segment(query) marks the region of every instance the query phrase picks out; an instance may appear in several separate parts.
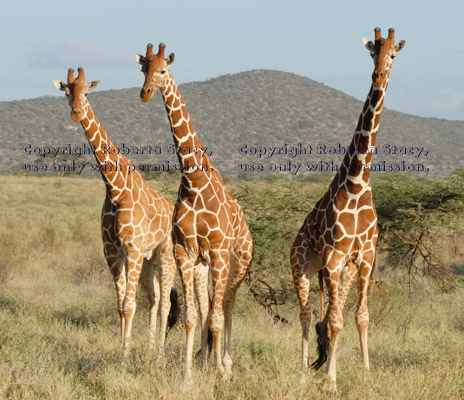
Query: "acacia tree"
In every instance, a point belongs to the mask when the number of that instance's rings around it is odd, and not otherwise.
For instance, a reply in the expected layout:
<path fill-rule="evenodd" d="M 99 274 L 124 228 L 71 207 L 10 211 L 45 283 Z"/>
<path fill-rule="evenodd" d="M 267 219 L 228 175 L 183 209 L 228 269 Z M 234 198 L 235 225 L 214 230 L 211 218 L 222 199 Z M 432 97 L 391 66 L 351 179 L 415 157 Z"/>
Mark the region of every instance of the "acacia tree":
<path fill-rule="evenodd" d="M 458 171 L 449 178 L 415 178 L 410 175 L 383 178 L 378 180 L 374 186 L 374 197 L 379 218 L 380 236 L 379 241 L 384 249 L 388 252 L 386 263 L 394 268 L 403 268 L 407 273 L 409 286 L 415 283 L 423 287 L 426 281 L 431 281 L 444 291 L 454 289 L 462 280 L 455 274 L 446 256 L 448 245 L 455 237 L 464 233 L 464 223 L 462 215 L 464 208 L 464 171 Z"/>

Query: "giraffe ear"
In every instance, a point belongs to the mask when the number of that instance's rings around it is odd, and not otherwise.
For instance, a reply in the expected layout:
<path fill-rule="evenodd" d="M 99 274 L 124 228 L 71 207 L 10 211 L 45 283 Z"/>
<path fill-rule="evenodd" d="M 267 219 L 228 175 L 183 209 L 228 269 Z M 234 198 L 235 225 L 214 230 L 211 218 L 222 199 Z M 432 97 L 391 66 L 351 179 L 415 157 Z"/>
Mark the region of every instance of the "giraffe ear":
<path fill-rule="evenodd" d="M 62 81 L 58 80 L 53 80 L 53 83 L 56 88 L 61 91 L 65 91 L 66 86 Z"/>
<path fill-rule="evenodd" d="M 406 42 L 405 40 L 400 40 L 402 41 L 399 41 L 395 47 L 395 49 L 396 53 L 400 52 L 404 47 Z"/>
<path fill-rule="evenodd" d="M 87 84 L 88 90 L 90 91 L 96 88 L 100 83 L 100 81 L 98 80 L 94 80 L 96 81 L 91 81 L 91 82 Z"/>
<path fill-rule="evenodd" d="M 370 40 L 366 38 L 363 38 L 363 43 L 365 47 L 369 50 L 371 54 L 373 54 L 375 50 L 375 46 L 373 42 Z"/>
<path fill-rule="evenodd" d="M 166 60 L 168 66 L 169 65 L 173 63 L 175 58 L 175 54 L 173 53 L 169 54 L 169 55 Z"/>
<path fill-rule="evenodd" d="M 144 65 L 146 62 L 146 58 L 140 54 L 139 53 L 135 53 L 135 58 L 137 62 L 138 63 L 142 65 Z"/>

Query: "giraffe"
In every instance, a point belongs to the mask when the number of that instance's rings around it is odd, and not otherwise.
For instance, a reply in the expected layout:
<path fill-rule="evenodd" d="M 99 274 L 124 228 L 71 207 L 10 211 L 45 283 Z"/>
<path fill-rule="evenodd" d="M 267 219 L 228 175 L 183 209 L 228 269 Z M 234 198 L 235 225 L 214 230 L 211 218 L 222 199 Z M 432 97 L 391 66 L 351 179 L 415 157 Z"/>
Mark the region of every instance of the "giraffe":
<path fill-rule="evenodd" d="M 139 280 L 146 292 L 150 304 L 149 325 L 150 347 L 154 346 L 155 342 L 158 305 L 161 301 L 161 336 L 159 346 L 163 350 L 168 316 L 171 305 L 172 288 L 176 269 L 171 238 L 173 204 L 169 199 L 161 195 L 146 182 L 129 159 L 119 152 L 117 145 L 113 143 L 94 114 L 87 98 L 87 92 L 96 88 L 100 81 L 92 81 L 86 85 L 84 69 L 79 67 L 77 79 L 72 68 L 68 70 L 67 83 L 60 81 L 52 81 L 58 89 L 65 92 L 71 107 L 71 118 L 76 122 L 80 122 L 93 149 L 106 189 L 106 194 L 101 216 L 101 227 L 105 258 L 112 274 L 116 287 L 121 334 L 123 345 L 123 355 L 128 356 L 132 323 L 136 308 L 136 290 Z M 155 260 L 160 266 L 160 284 L 153 272 L 152 264 Z M 176 323 L 174 317 L 170 325 Z"/>
<path fill-rule="evenodd" d="M 318 271 L 322 294 L 324 282 L 328 290 L 329 302 L 325 316 L 316 326 L 318 341 L 319 358 L 311 366 L 317 370 L 326 361 L 328 352 L 328 362 L 326 367 L 323 388 L 330 391 L 336 391 L 336 354 L 339 335 L 343 327 L 342 311 L 351 286 L 357 275 L 359 280 L 357 306 L 355 317 L 360 339 L 362 357 L 365 370 L 369 369 L 367 333 L 369 319 L 367 301 L 368 285 L 376 253 L 376 245 L 378 234 L 377 217 L 372 197 L 369 165 L 371 161 L 387 86 L 390 71 L 393 65 L 393 59 L 404 47 L 406 41 L 400 41 L 395 47 L 394 40 L 394 29 L 390 28 L 387 39 L 382 38 L 380 28 L 375 28 L 375 42 L 363 38 L 364 44 L 373 59 L 375 67 L 372 76 L 372 84 L 361 113 L 355 133 L 343 161 L 327 191 L 307 216 L 294 241 L 290 254 L 290 261 L 294 285 L 300 305 L 300 320 L 302 328 L 302 354 L 303 368 L 306 369 L 308 362 L 308 334 L 312 316 L 309 301 L 309 289 L 312 276 Z"/>
<path fill-rule="evenodd" d="M 252 259 L 253 243 L 241 206 L 225 187 L 223 180 L 195 131 L 182 98 L 168 66 L 174 61 L 174 53 L 164 58 L 165 46 L 162 42 L 156 55 L 151 44 L 147 45 L 146 57 L 136 53 L 136 60 L 142 67 L 145 79 L 140 95 L 142 101 L 148 102 L 156 90 L 160 89 L 165 104 L 178 157 L 182 170 L 182 176 L 173 218 L 173 242 L 175 259 L 182 278 L 185 302 L 186 352 L 186 379 L 191 380 L 193 341 L 197 317 L 194 301 L 194 290 L 199 300 L 202 333 L 201 360 L 205 366 L 206 341 L 208 326 L 212 333 L 217 367 L 225 380 L 231 375 L 232 362 L 230 353 L 232 314 L 236 293 L 246 274 Z M 212 298 L 210 307 L 207 287 L 208 269 L 212 273 Z M 224 325 L 224 354 L 221 356 L 221 330 Z"/>

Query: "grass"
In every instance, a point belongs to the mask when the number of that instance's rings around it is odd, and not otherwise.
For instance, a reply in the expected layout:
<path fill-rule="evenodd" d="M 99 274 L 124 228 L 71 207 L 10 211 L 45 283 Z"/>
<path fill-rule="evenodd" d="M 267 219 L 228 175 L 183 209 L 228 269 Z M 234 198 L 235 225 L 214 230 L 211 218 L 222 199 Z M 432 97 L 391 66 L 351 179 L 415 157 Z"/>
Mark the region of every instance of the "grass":
<path fill-rule="evenodd" d="M 0 198 L 4 211 L 0 216 L 0 398 L 13 399 L 299 399 L 307 398 L 374 399 L 460 399 L 464 397 L 464 290 L 460 288 L 448 293 L 411 292 L 403 288 L 384 271 L 385 283 L 370 297 L 370 316 L 369 343 L 371 372 L 363 374 L 357 332 L 354 322 L 355 294 L 353 289 L 345 309 L 345 323 L 338 355 L 338 394 L 332 397 L 319 391 L 322 372 L 311 371 L 302 376 L 300 365 L 301 333 L 295 294 L 290 289 L 279 312 L 289 320 L 289 324 L 274 324 L 264 309 L 255 302 L 244 285 L 239 292 L 234 314 L 232 353 L 234 363 L 232 380 L 224 382 L 217 376 L 213 356 L 207 370 L 194 369 L 195 385 L 185 385 L 183 376 L 184 360 L 184 330 L 180 323 L 169 334 L 164 358 L 148 349 L 148 314 L 145 297 L 139 293 L 130 357 L 127 362 L 122 360 L 116 297 L 110 273 L 103 258 L 100 234 L 100 213 L 104 195 L 103 182 L 95 179 L 2 176 Z M 291 287 L 288 259 L 289 248 L 294 234 L 327 183 L 321 182 L 227 182 L 245 209 L 256 243 L 255 268 L 264 270 L 268 278 Z M 153 182 L 174 200 L 176 180 Z M 316 359 L 315 337 L 313 333 L 310 340 L 310 359 Z M 315 293 L 315 310 L 319 307 Z"/>

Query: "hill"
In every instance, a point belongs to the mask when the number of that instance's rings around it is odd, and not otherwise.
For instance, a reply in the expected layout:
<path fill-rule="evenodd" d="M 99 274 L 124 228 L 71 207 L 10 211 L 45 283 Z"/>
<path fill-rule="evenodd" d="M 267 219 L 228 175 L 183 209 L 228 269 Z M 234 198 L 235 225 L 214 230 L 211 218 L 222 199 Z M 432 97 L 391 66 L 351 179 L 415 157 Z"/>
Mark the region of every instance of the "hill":
<path fill-rule="evenodd" d="M 255 70 L 216 78 L 207 81 L 182 84 L 180 90 L 197 131 L 203 143 L 212 153 L 213 161 L 223 174 L 243 175 L 244 164 L 262 164 L 265 171 L 287 169 L 289 165 L 301 165 L 298 173 L 293 169 L 294 175 L 311 174 L 306 167 L 322 170 L 333 167 L 320 161 L 338 165 L 342 158 L 343 147 L 349 144 L 362 107 L 362 102 L 341 92 L 302 76 L 273 70 Z M 69 118 L 69 106 L 63 97 L 0 102 L 1 129 L 0 168 L 1 173 L 21 171 L 25 164 L 51 164 L 50 156 L 45 159 L 37 154 L 40 148 L 77 147 L 82 149 L 87 142 L 80 126 Z M 374 158 L 375 163 L 385 162 L 398 164 L 400 168 L 419 169 L 422 164 L 432 175 L 448 175 L 456 169 L 464 168 L 461 149 L 458 145 L 464 132 L 464 122 L 420 117 L 384 109 L 377 144 L 378 153 Z M 161 154 L 128 155 L 136 163 L 177 164 L 176 156 L 168 153 L 168 147 L 172 142 L 168 121 L 160 93 L 148 105 L 139 100 L 139 88 L 101 91 L 89 94 L 92 107 L 113 141 L 120 145 L 123 143 L 135 152 L 146 146 L 157 148 Z M 269 157 L 270 149 L 263 158 L 249 152 L 264 151 L 255 147 L 282 147 L 282 155 Z M 311 153 L 294 157 L 292 152 L 302 148 Z M 70 157 L 62 156 L 58 163 L 70 163 Z M 396 153 L 382 154 L 386 148 Z M 74 157 L 80 163 L 85 157 Z M 94 161 L 86 155 L 86 162 Z M 366 81 L 366 94 L 370 83 Z M 415 154 L 402 154 L 412 150 Z M 105 77 L 90 77 L 96 79 Z"/>

